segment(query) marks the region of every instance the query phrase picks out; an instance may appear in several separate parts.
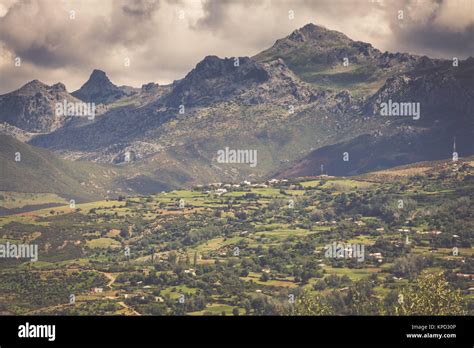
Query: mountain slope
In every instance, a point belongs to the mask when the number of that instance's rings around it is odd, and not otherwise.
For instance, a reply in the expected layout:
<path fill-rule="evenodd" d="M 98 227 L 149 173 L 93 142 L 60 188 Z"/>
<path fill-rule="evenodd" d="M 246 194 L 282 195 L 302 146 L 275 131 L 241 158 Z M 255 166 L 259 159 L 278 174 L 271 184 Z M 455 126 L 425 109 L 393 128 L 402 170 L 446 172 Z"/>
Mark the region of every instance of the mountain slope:
<path fill-rule="evenodd" d="M 300 82 L 286 65 L 284 61 L 278 59 L 264 63 L 257 62 L 247 57 L 226 58 L 222 59 L 215 56 L 207 56 L 183 79 L 174 83 L 171 93 L 163 101 L 170 106 L 182 105 L 209 105 L 216 102 L 220 102 L 233 99 L 245 104 L 254 104 L 268 102 L 272 100 L 281 103 L 286 103 L 302 101 L 307 101 L 314 96 L 310 87 Z"/>
<path fill-rule="evenodd" d="M 382 53 L 369 44 L 355 41 L 340 33 L 310 24 L 275 42 L 274 46 L 254 57 L 222 58 L 207 56 L 183 78 L 168 86 L 146 85 L 137 93 L 129 96 L 113 96 L 118 87 L 111 85 L 105 74 L 99 73 L 85 85 L 100 98 L 112 96 L 106 112 L 91 122 L 60 128 L 48 134 L 39 135 L 30 140 L 30 144 L 51 149 L 67 158 L 119 165 L 140 182 L 158 182 L 176 185 L 190 185 L 212 181 L 252 179 L 278 175 L 312 175 L 324 163 L 331 174 L 348 175 L 411 162 L 449 157 L 452 140 L 456 136 L 462 149 L 461 155 L 471 155 L 474 150 L 468 141 L 472 136 L 473 94 L 472 82 L 474 59 L 461 60 L 459 67 L 453 67 L 450 62 L 402 53 Z M 217 152 L 227 147 L 231 149 L 257 150 L 259 163 L 253 168 L 247 164 L 217 163 Z M 399 103 L 420 103 L 421 118 L 381 116 L 381 104 L 390 100 Z M 351 160 L 342 163 L 342 152 L 348 152 Z M 143 189 L 158 185 L 138 184 Z M 124 161 L 130 154 L 131 162 Z M 104 84 L 104 90 L 95 88 Z"/>
<path fill-rule="evenodd" d="M 413 70 L 388 79 L 379 91 L 367 100 L 363 108 L 368 119 L 377 119 L 383 121 L 373 132 L 330 146 L 317 149 L 302 159 L 295 162 L 290 168 L 278 173 L 279 176 L 292 176 L 313 175 L 319 172 L 322 163 L 330 175 L 341 175 L 356 174 L 377 169 L 426 160 L 449 158 L 453 151 L 453 141 L 455 137 L 460 157 L 474 154 L 474 87 L 474 59 L 470 58 L 460 63 L 459 67 L 454 67 L 448 62 L 423 69 Z M 380 104 L 389 100 L 396 102 L 416 102 L 420 104 L 420 116 L 417 121 L 409 117 L 380 116 Z M 344 152 L 349 152 L 349 161 L 343 161 Z"/>
<path fill-rule="evenodd" d="M 104 198 L 108 195 L 114 195 L 125 192 L 125 186 L 116 185 L 121 180 L 120 169 L 81 161 L 72 162 L 63 160 L 58 158 L 48 150 L 36 148 L 5 135 L 0 135 L 0 175 L 0 187 L 2 191 L 7 191 L 37 193 L 56 193 L 68 199 L 75 199 L 79 201 L 85 201 Z M 14 161 L 18 153 L 20 154 L 20 161 Z"/>
<path fill-rule="evenodd" d="M 405 71 L 414 67 L 420 58 L 413 55 L 387 52 L 383 53 L 368 43 L 352 40 L 342 33 L 324 28 L 310 23 L 301 28 L 296 30 L 287 37 L 276 41 L 272 47 L 256 55 L 253 59 L 263 62 L 279 58 L 283 59 L 294 72 L 303 80 L 321 88 L 328 88 L 337 90 L 348 89 L 355 95 L 367 96 L 376 91 L 384 82 L 387 78 L 397 73 Z"/>
<path fill-rule="evenodd" d="M 16 91 L 0 96 L 0 122 L 5 122 L 24 131 L 36 133 L 46 133 L 51 132 L 63 126 L 73 118 L 56 114 L 56 103 L 62 103 L 66 100 L 68 103 L 81 102 L 69 94 L 66 90 L 65 86 L 61 83 L 49 86 L 37 80 L 33 80 Z"/>
<path fill-rule="evenodd" d="M 333 93 L 316 90 L 298 79 L 281 60 L 257 64 L 249 59 L 240 58 L 239 67 L 233 67 L 233 60 L 207 57 L 187 76 L 173 85 L 170 92 L 146 105 L 135 107 L 129 105 L 111 110 L 92 123 L 79 127 L 59 130 L 51 134 L 39 136 L 32 140 L 31 144 L 47 147 L 70 156 L 101 162 L 121 163 L 127 151 L 132 152 L 134 160 L 142 162 L 137 165 L 148 171 L 156 171 L 155 158 L 166 158 L 159 163 L 166 170 L 179 167 L 190 168 L 189 163 L 194 163 L 193 172 L 181 177 L 189 179 L 189 183 L 198 183 L 204 180 L 222 180 L 226 178 L 242 179 L 249 175 L 260 177 L 279 167 L 282 162 L 314 147 L 326 138 L 337 136 L 343 131 L 342 125 L 349 121 L 343 111 L 349 107 L 350 94 L 344 93 Z M 217 150 L 227 147 L 243 149 L 256 149 L 260 154 L 259 166 L 251 169 L 248 165 L 216 164 Z M 182 102 L 184 107 L 183 114 L 178 110 Z"/>

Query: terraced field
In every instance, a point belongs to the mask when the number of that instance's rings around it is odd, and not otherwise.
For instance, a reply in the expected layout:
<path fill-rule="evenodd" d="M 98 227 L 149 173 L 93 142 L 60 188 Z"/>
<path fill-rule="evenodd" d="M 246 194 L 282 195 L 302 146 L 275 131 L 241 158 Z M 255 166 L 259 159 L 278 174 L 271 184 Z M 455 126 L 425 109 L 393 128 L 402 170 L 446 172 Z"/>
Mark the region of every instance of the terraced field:
<path fill-rule="evenodd" d="M 297 313 L 305 298 L 313 296 L 328 305 L 332 314 L 371 314 L 384 315 L 397 313 L 397 296 L 427 274 L 441 274 L 453 293 L 459 293 L 461 313 L 472 313 L 474 219 L 472 201 L 474 191 L 473 168 L 466 162 L 437 164 L 421 171 L 404 168 L 390 170 L 391 182 L 382 181 L 380 172 L 359 177 L 341 178 L 326 176 L 245 184 L 226 185 L 226 191 L 218 191 L 224 184 L 107 200 L 72 205 L 55 194 L 4 193 L 3 206 L 9 208 L 48 203 L 56 206 L 0 217 L 0 242 L 14 244 L 30 243 L 38 246 L 39 255 L 37 263 L 23 258 L 4 258 L 0 260 L 0 311 L 6 314 L 210 315 L 281 315 Z M 31 287 L 41 290 L 46 296 L 29 296 Z M 327 253 L 334 247 L 339 249 L 335 254 Z M 359 296 L 357 304 L 350 299 Z"/>

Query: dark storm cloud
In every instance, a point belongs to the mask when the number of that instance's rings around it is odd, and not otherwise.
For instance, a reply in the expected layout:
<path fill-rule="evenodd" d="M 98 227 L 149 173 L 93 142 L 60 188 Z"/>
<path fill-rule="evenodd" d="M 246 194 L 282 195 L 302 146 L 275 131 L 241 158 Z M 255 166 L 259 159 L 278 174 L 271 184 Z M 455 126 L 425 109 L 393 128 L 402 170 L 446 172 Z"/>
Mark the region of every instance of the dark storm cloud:
<path fill-rule="evenodd" d="M 132 3 L 128 3 L 122 6 L 122 10 L 127 14 L 131 16 L 144 17 L 150 17 L 154 11 L 158 9 L 159 5 L 159 0 L 154 1 L 144 0 L 137 0 Z"/>
<path fill-rule="evenodd" d="M 461 57 L 474 56 L 474 26 L 471 25 L 462 32 L 458 33 L 447 32 L 439 29 L 434 30 L 426 27 L 414 29 L 408 32 L 406 31 L 398 33 L 397 40 L 399 47 L 403 47 L 407 51 L 422 53 L 429 55 L 448 57 L 456 56 Z"/>
<path fill-rule="evenodd" d="M 233 4 L 238 6 L 242 4 L 242 1 L 234 0 L 222 0 L 220 1 L 203 1 L 202 5 L 204 16 L 197 21 L 196 28 L 203 29 L 219 30 L 225 22 L 229 21 L 232 14 L 232 9 L 230 8 Z M 247 1 L 247 5 L 250 7 L 256 4 Z"/>
<path fill-rule="evenodd" d="M 269 47 L 277 40 L 310 22 L 343 32 L 352 39 L 369 42 L 381 50 L 402 51 L 448 58 L 455 56 L 462 58 L 473 55 L 474 0 L 393 0 L 201 0 L 100 0 L 0 0 L 0 93 L 10 91 L 33 79 L 39 79 L 47 83 L 64 82 L 70 90 L 77 89 L 88 77 L 93 68 L 104 69 L 115 83 L 137 86 L 150 81 L 165 83 L 181 78 L 205 56 L 211 54 L 222 56 L 252 56 Z M 14 67 L 13 62 L 16 57 L 22 58 L 22 67 Z M 405 15 L 401 22 L 397 17 L 398 10 L 403 10 Z M 76 19 L 70 19 L 72 10 Z M 295 15 L 289 19 L 289 10 Z M 123 65 L 128 58 L 130 66 Z"/>
<path fill-rule="evenodd" d="M 253 11 L 259 11 L 261 18 L 260 24 L 270 17 L 280 22 L 280 26 L 287 33 L 290 22 L 285 20 L 289 10 L 294 11 L 297 23 L 299 18 L 310 18 L 316 24 L 322 24 L 331 29 L 339 30 L 354 39 L 367 41 L 382 49 L 408 51 L 440 57 L 451 57 L 454 52 L 462 58 L 474 55 L 473 45 L 474 39 L 473 33 L 474 19 L 474 0 L 317 0 L 273 0 L 268 7 L 264 1 L 260 2 L 241 1 L 247 8 L 245 15 L 251 16 Z M 204 16 L 198 22 L 196 29 L 216 31 L 231 38 L 234 33 L 230 30 L 222 30 L 230 23 L 234 24 L 245 19 L 235 17 L 239 14 L 235 9 L 235 5 L 239 2 L 231 0 L 226 1 L 204 0 Z M 404 13 L 404 20 L 399 20 L 398 13 L 401 9 Z M 365 27 L 366 31 L 361 30 Z"/>
<path fill-rule="evenodd" d="M 426 1 L 422 6 L 414 7 L 415 1 L 406 1 L 392 6 L 389 13 L 400 10 L 404 10 L 404 19 L 400 20 L 394 15 L 387 17 L 392 33 L 392 44 L 388 47 L 394 50 L 405 51 L 433 56 L 450 58 L 454 56 L 465 58 L 474 55 L 474 0 L 438 0 Z"/>

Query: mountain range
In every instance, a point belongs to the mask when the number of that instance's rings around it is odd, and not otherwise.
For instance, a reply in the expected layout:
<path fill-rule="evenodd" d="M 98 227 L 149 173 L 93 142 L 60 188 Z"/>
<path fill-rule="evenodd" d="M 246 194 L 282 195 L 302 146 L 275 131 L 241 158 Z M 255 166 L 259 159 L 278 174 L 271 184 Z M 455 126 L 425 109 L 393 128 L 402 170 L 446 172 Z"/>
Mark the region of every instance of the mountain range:
<path fill-rule="evenodd" d="M 0 131 L 3 142 L 28 152 L 47 151 L 48 157 L 71 166 L 90 166 L 97 174 L 96 181 L 102 180 L 101 190 L 96 189 L 95 196 L 107 191 L 133 193 L 149 193 L 171 188 L 220 181 L 257 180 L 265 178 L 318 175 L 322 172 L 332 175 L 353 175 L 414 162 L 452 157 L 454 137 L 460 157 L 474 154 L 474 57 L 453 64 L 452 60 L 431 58 L 404 53 L 381 52 L 367 43 L 352 40 L 345 35 L 313 24 L 308 24 L 276 42 L 272 47 L 252 57 L 206 57 L 183 78 L 168 85 L 160 85 L 150 82 L 139 88 L 114 85 L 103 71 L 94 70 L 89 79 L 78 91 L 68 93 L 63 83 L 48 86 L 35 80 L 13 92 L 0 96 Z M 64 100 L 73 103 L 83 102 L 96 103 L 98 112 L 93 120 L 82 117 L 56 116 L 53 105 Z M 258 165 L 218 163 L 217 152 L 225 148 L 258 151 Z M 381 108 L 384 103 L 407 103 L 419 106 L 419 117 L 382 114 Z M 6 147 L 2 146 L 1 166 L 9 167 L 8 178 L 19 177 L 11 163 L 12 155 L 4 156 Z M 61 164 L 54 167 L 62 177 L 72 178 Z M 112 170 L 115 174 L 104 178 L 102 170 Z M 52 169 L 39 159 L 37 166 Z M 38 185 L 51 186 L 38 179 Z M 6 190 L 3 180 L 1 190 Z"/>

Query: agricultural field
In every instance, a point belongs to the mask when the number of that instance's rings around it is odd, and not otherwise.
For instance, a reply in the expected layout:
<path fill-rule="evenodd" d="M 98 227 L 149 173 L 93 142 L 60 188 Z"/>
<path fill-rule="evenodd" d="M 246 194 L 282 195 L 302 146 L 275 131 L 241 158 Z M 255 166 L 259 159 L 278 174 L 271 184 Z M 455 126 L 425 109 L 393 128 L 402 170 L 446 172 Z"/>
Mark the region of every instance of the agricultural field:
<path fill-rule="evenodd" d="M 39 209 L 0 216 L 0 245 L 37 245 L 37 258 L 0 258 L 0 314 L 104 315 L 269 315 L 327 314 L 332 315 L 384 315 L 409 314 L 400 298 L 410 301 L 409 292 L 417 290 L 421 279 L 440 279 L 455 302 L 447 307 L 447 312 L 438 314 L 472 314 L 474 306 L 474 220 L 473 213 L 474 185 L 473 168 L 469 162 L 396 169 L 350 178 L 324 176 L 253 183 L 222 183 L 143 196 L 120 197 L 93 202 L 74 204 L 54 194 L 33 194 L 2 192 L 0 206 L 7 209 L 38 205 Z M 302 310 L 308 298 L 319 301 L 320 306 L 308 313 Z"/>

